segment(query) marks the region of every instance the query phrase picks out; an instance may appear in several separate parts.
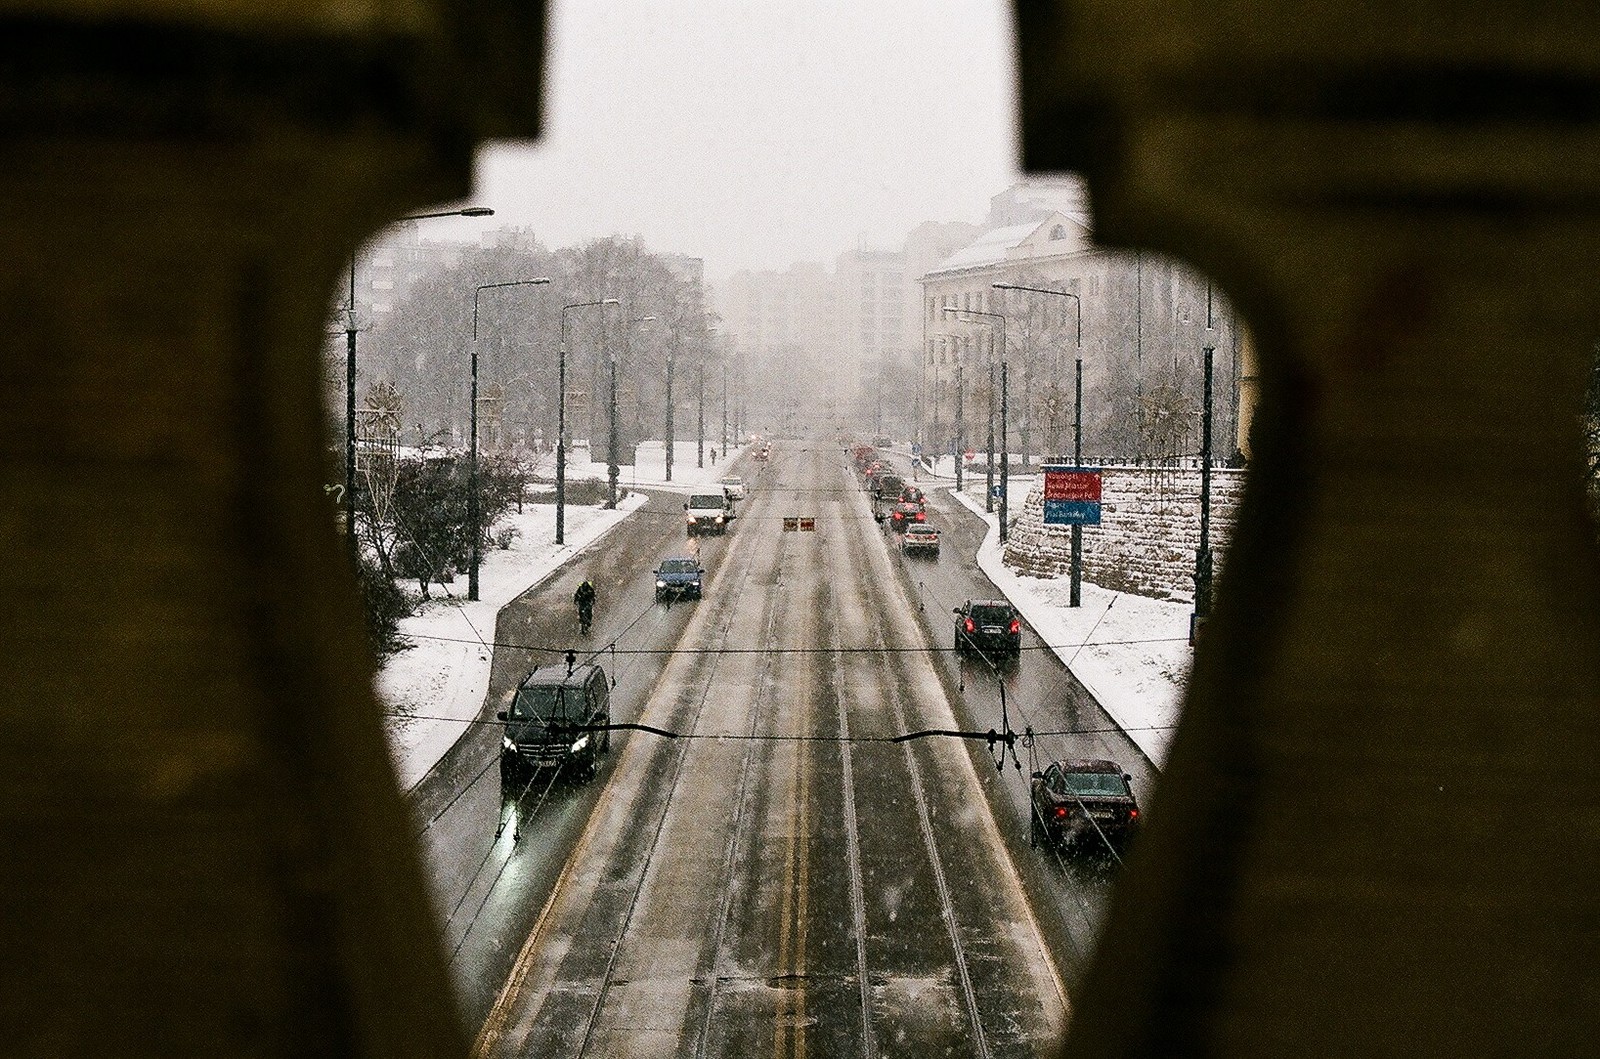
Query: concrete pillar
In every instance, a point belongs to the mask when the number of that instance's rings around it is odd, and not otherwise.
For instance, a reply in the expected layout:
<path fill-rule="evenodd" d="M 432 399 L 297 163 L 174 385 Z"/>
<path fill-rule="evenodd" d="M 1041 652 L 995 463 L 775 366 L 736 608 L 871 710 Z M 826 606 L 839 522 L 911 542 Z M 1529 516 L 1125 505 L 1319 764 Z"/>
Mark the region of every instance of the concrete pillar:
<path fill-rule="evenodd" d="M 1 1016 L 8 1055 L 465 1055 L 418 863 L 415 831 L 394 786 L 350 571 L 335 531 L 337 462 L 321 403 L 321 346 L 336 279 L 360 238 L 399 212 L 465 195 L 472 143 L 492 131 L 532 133 L 537 91 L 510 100 L 538 78 L 536 45 L 507 70 L 488 59 L 486 23 L 496 23 L 497 45 L 539 39 L 539 5 L 478 5 L 472 26 L 426 4 L 348 19 L 343 8 L 259 3 L 131 4 L 112 22 L 0 14 L 0 91 L 5 164 L 0 170 L 0 334 L 0 537 L 7 566 L 0 672 L 0 810 L 5 882 L 0 888 Z"/>
<path fill-rule="evenodd" d="M 1071 1057 L 1583 1054 L 1600 1034 L 1600 834 L 1595 762 L 1600 745 L 1600 563 L 1580 481 L 1579 397 L 1600 322 L 1590 280 L 1600 259 L 1600 116 L 1585 104 L 1600 87 L 1592 62 L 1600 20 L 1528 3 L 1417 9 L 1349 0 L 1310 9 L 1238 0 L 1205 5 L 1072 1 L 1020 5 L 1027 165 L 1088 171 L 1100 239 L 1180 254 L 1219 281 L 1253 327 L 1262 384 L 1249 482 L 1213 617 L 1200 645 L 1182 729 L 1074 1016 Z"/>

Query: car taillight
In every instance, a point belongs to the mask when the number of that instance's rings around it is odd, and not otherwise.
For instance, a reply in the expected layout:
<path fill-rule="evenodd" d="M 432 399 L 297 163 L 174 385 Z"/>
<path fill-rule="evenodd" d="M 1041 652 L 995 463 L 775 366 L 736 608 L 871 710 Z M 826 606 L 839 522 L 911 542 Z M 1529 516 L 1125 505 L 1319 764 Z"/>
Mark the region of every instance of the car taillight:
<path fill-rule="evenodd" d="M 965 620 L 965 632 L 970 633 L 974 632 L 976 628 L 974 620 L 970 617 Z"/>
<path fill-rule="evenodd" d="M 918 511 L 915 516 L 916 521 L 925 521 L 926 516 L 924 512 Z"/>
<path fill-rule="evenodd" d="M 896 522 L 902 520 L 904 516 L 901 512 L 893 512 L 893 518 Z"/>
<path fill-rule="evenodd" d="M 1065 818 L 1068 814 L 1068 809 L 1064 806 L 1056 806 L 1054 812 L 1055 817 L 1058 819 Z"/>
<path fill-rule="evenodd" d="M 1138 818 L 1140 812 L 1136 809 L 1131 809 L 1129 812 L 1129 818 L 1134 819 Z"/>
<path fill-rule="evenodd" d="M 1020 632 L 1020 621 L 1017 619 L 1013 619 L 1009 627 L 1009 633 L 1016 634 Z"/>

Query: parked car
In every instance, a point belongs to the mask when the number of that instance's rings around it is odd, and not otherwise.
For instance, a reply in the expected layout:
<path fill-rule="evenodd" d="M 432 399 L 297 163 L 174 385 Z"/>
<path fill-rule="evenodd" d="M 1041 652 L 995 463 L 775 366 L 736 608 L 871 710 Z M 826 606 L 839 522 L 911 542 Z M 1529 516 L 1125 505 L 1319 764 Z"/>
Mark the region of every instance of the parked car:
<path fill-rule="evenodd" d="M 690 495 L 685 505 L 687 535 L 692 537 L 709 533 L 724 534 L 734 516 L 731 501 L 721 492 Z"/>
<path fill-rule="evenodd" d="M 1116 762 L 1100 759 L 1052 761 L 1043 771 L 1033 773 L 1031 787 L 1030 846 L 1048 845 L 1060 848 L 1077 847 L 1086 851 L 1111 851 L 1120 857 L 1139 825 L 1140 815 L 1129 777 Z"/>
<path fill-rule="evenodd" d="M 704 571 L 693 557 L 674 557 L 663 560 L 655 572 L 655 596 L 658 601 L 672 597 L 701 598 L 702 594 Z"/>
<path fill-rule="evenodd" d="M 594 664 L 576 666 L 569 675 L 559 666 L 533 670 L 519 684 L 508 709 L 496 714 L 505 723 L 500 762 L 503 791 L 524 783 L 531 773 L 544 769 L 561 769 L 586 782 L 597 771 L 599 755 L 609 750 L 609 730 L 597 731 L 593 728 L 609 725 L 609 685 L 602 667 Z"/>
<path fill-rule="evenodd" d="M 908 503 L 902 501 L 894 504 L 890 511 L 889 518 L 891 528 L 897 532 L 904 532 L 912 525 L 925 522 L 927 516 L 922 506 L 918 504 Z"/>
<path fill-rule="evenodd" d="M 916 554 L 938 556 L 940 548 L 940 531 L 924 523 L 916 523 L 906 527 L 900 543 L 902 554 L 908 556 Z"/>
<path fill-rule="evenodd" d="M 718 483 L 725 495 L 736 501 L 745 499 L 745 490 L 743 478 L 739 476 L 727 476 L 720 479 Z"/>
<path fill-rule="evenodd" d="M 963 653 L 975 651 L 986 654 L 1019 656 L 1021 643 L 1021 630 L 1020 615 L 1007 600 L 968 600 L 953 611 L 955 618 L 954 646 L 957 651 Z"/>

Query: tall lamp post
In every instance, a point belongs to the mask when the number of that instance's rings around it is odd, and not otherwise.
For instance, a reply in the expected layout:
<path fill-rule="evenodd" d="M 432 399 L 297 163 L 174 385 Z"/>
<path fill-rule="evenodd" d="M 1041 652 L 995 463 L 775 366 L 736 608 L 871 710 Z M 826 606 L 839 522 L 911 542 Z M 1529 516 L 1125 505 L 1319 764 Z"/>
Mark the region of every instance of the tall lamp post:
<path fill-rule="evenodd" d="M 1081 444 L 1082 438 L 1082 299 L 1075 293 L 1047 288 L 997 282 L 992 285 L 996 289 L 1022 291 L 1071 298 L 1075 307 L 1076 336 L 1074 438 L 1074 468 L 1081 468 L 1082 462 Z M 1082 526 L 1074 523 L 1071 527 L 1071 572 L 1069 606 L 1076 607 L 1081 605 L 1082 556 Z"/>
<path fill-rule="evenodd" d="M 474 288 L 472 341 L 470 365 L 469 464 L 468 519 L 470 534 L 470 551 L 468 601 L 479 600 L 479 575 L 481 560 L 481 538 L 478 463 L 478 431 L 477 427 L 478 401 L 478 318 L 481 293 L 485 290 L 509 287 L 549 285 L 550 280 L 547 276 L 534 279 L 480 285 Z"/>
<path fill-rule="evenodd" d="M 1004 543 L 1008 538 L 1008 469 L 1009 465 L 1007 407 L 1008 376 L 1006 357 L 1006 316 L 1001 313 L 948 306 L 945 311 L 989 318 L 1000 321 L 999 337 L 1000 385 L 1000 453 L 999 540 Z M 990 412 L 989 423 L 988 468 L 986 476 L 987 510 L 993 510 L 994 498 L 994 415 L 993 358 L 991 355 L 990 376 Z"/>
<path fill-rule="evenodd" d="M 665 480 L 671 483 L 674 451 L 674 435 L 675 431 L 673 397 L 673 389 L 675 362 L 675 349 L 669 345 L 666 360 L 665 472 Z M 675 334 L 673 340 L 675 346 L 676 340 Z"/>
<path fill-rule="evenodd" d="M 607 509 L 616 508 L 619 475 L 617 409 L 618 396 L 617 381 L 617 358 L 614 350 L 608 358 L 610 367 L 608 445 L 608 496 Z M 655 315 L 647 315 L 629 320 L 628 331 L 630 336 L 635 325 L 656 320 Z"/>
<path fill-rule="evenodd" d="M 558 435 L 556 461 L 556 518 L 554 544 L 564 545 L 565 472 L 566 444 L 565 388 L 566 384 L 566 340 L 567 312 L 580 308 L 620 304 L 617 298 L 604 298 L 598 300 L 569 304 L 562 307 L 560 314 L 560 338 L 558 350 Z"/>
<path fill-rule="evenodd" d="M 1215 333 L 1212 315 L 1212 289 L 1208 281 L 1207 290 L 1207 321 L 1203 350 L 1204 368 L 1201 458 L 1201 510 L 1200 535 L 1196 559 L 1194 612 L 1190 642 L 1195 640 L 1201 623 L 1208 617 L 1212 599 L 1213 558 L 1209 542 L 1210 514 L 1214 338 Z"/>
<path fill-rule="evenodd" d="M 350 260 L 346 330 L 347 347 L 346 366 L 346 414 L 345 505 L 347 540 L 352 562 L 358 565 L 359 555 L 355 526 L 354 496 L 355 492 L 355 473 L 356 411 L 355 393 L 357 329 L 354 303 L 356 258 L 353 254 Z M 495 210 L 485 207 L 467 207 L 462 209 L 404 216 L 399 221 L 411 221 L 455 216 L 470 217 L 492 216 Z"/>

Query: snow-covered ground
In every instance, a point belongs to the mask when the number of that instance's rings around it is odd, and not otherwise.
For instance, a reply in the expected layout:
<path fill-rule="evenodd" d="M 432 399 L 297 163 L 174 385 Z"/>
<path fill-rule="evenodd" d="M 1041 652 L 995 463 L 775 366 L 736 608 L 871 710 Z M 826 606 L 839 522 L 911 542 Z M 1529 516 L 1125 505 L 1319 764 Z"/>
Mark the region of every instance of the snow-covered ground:
<path fill-rule="evenodd" d="M 397 777 L 404 790 L 416 784 L 478 715 L 488 689 L 496 615 L 501 608 L 550 574 L 648 501 L 643 493 L 628 493 L 613 511 L 594 505 L 566 505 L 564 547 L 554 545 L 554 504 L 525 505 L 524 514 L 505 517 L 495 528 L 513 527 L 518 531 L 508 549 L 491 548 L 482 555 L 478 601 L 468 602 L 465 573 L 446 587 L 432 590 L 436 597 L 400 623 L 400 633 L 414 645 L 387 658 L 378 675 L 375 688 L 389 710 L 388 735 Z M 721 459 L 702 468 L 695 467 L 695 445 L 675 445 L 673 483 L 666 483 L 663 447 L 642 445 L 638 466 L 621 466 L 618 481 L 624 492 L 629 485 L 686 490 L 698 484 L 714 482 L 726 472 L 728 461 Z M 568 462 L 568 479 L 606 478 L 606 464 Z"/>
<path fill-rule="evenodd" d="M 400 625 L 415 646 L 391 656 L 380 671 L 376 687 L 390 709 L 389 740 L 401 786 L 408 790 L 433 766 L 481 710 L 489 680 L 495 617 L 499 609 L 581 551 L 646 501 L 642 494 L 629 494 L 616 511 L 568 504 L 565 547 L 553 545 L 554 505 L 532 505 L 503 523 L 520 531 L 509 548 L 486 551 L 480 571 L 480 601 L 467 603 L 464 575 L 449 586 L 447 598 L 435 600 Z M 1181 704 L 1191 653 L 1187 640 L 1191 605 L 1108 591 L 1084 582 L 1081 608 L 1068 607 L 1069 581 L 1021 577 L 1003 566 L 995 516 L 984 515 L 992 527 L 978 557 L 980 568 L 1021 610 L 1029 624 L 1158 766 L 1162 765 Z M 641 446 L 637 465 L 620 468 L 619 484 L 686 490 L 724 476 L 731 461 L 724 459 L 695 468 L 695 445 L 675 445 L 673 483 L 664 482 L 664 452 L 659 444 Z M 957 498 L 982 516 L 982 474 L 969 477 Z M 605 463 L 569 463 L 569 479 L 605 478 Z M 1012 493 L 1022 497 L 1031 479 L 1013 475 Z"/>

